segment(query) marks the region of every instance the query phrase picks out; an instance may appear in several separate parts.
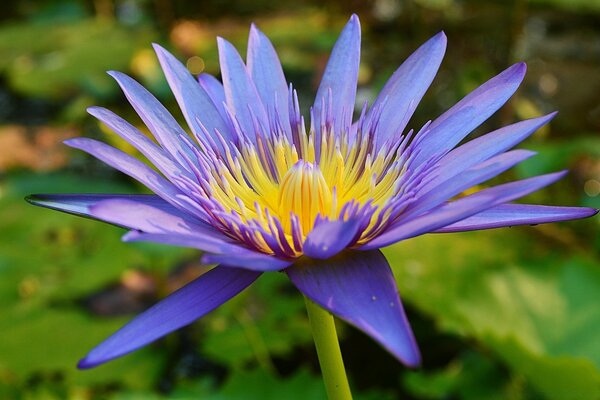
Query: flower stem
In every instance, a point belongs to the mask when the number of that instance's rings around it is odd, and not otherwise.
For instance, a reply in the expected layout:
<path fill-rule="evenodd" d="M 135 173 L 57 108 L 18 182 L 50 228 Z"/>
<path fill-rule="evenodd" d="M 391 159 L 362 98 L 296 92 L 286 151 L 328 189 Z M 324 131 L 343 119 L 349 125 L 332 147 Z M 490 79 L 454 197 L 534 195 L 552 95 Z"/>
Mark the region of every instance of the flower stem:
<path fill-rule="evenodd" d="M 323 378 L 329 400 L 351 400 L 352 397 L 346 374 L 340 349 L 333 316 L 321 307 L 305 297 L 305 301 L 316 349 Z"/>

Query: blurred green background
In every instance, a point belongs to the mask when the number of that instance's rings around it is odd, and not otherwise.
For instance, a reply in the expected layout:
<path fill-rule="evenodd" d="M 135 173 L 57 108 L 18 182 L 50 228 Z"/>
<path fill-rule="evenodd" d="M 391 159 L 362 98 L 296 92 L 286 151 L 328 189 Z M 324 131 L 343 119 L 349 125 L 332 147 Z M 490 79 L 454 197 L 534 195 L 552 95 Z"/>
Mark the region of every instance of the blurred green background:
<path fill-rule="evenodd" d="M 5 0 L 0 3 L 0 399 L 321 399 L 325 398 L 302 299 L 281 274 L 267 274 L 243 294 L 195 324 L 133 354 L 90 371 L 75 370 L 76 360 L 127 320 L 203 271 L 195 251 L 148 244 L 121 244 L 119 228 L 29 206 L 22 198 L 34 192 L 141 192 L 143 188 L 100 163 L 61 144 L 69 136 L 95 137 L 134 153 L 115 135 L 86 114 L 86 106 L 103 105 L 142 125 L 105 70 L 121 70 L 141 81 L 181 118 L 149 44 L 155 40 L 173 51 L 194 72 L 219 73 L 215 36 L 230 38 L 244 54 L 249 23 L 255 21 L 271 38 L 279 52 L 288 78 L 299 90 L 303 107 L 309 106 L 336 35 L 353 11 L 361 16 L 363 39 L 358 101 L 372 100 L 394 69 L 421 43 L 443 28 L 449 39 L 447 55 L 438 75 L 410 125 L 415 128 L 438 115 L 471 90 L 515 61 L 525 60 L 530 68 L 524 83 L 513 100 L 471 136 L 514 121 L 560 110 L 557 118 L 522 144 L 541 153 L 502 177 L 506 180 L 568 168 L 572 172 L 563 180 L 525 200 L 547 204 L 600 206 L 600 0 L 467 1 L 453 0 L 298 0 L 290 4 L 275 0 L 240 1 L 98 0 L 21 1 Z M 451 235 L 427 235 L 386 249 L 424 357 L 423 368 L 409 371 L 360 332 L 340 323 L 342 349 L 356 399 L 600 399 L 600 232 L 598 217 L 583 221 Z"/>

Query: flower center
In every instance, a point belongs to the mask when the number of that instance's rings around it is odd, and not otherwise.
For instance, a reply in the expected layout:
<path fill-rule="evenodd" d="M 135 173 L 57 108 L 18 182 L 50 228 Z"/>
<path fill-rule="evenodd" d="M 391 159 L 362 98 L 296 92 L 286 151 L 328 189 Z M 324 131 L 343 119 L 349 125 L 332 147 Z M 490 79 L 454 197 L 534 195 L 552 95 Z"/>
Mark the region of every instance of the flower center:
<path fill-rule="evenodd" d="M 364 243 L 377 236 L 403 208 L 404 197 L 398 193 L 410 193 L 411 182 L 403 179 L 407 155 L 403 151 L 406 141 L 401 137 L 395 142 L 378 150 L 374 149 L 372 134 L 359 130 L 351 134 L 335 135 L 332 130 L 325 130 L 321 136 L 312 131 L 307 135 L 302 126 L 291 138 L 275 133 L 254 143 L 244 140 L 235 148 L 227 148 L 221 156 L 202 159 L 209 177 L 200 183 L 199 201 L 216 226 L 228 235 L 264 252 L 289 257 L 299 257 L 302 253 L 303 243 L 319 218 L 333 220 L 362 219 L 364 228 L 357 243 Z"/>
<path fill-rule="evenodd" d="M 313 163 L 299 159 L 287 172 L 284 176 L 280 185 L 278 197 L 278 212 L 283 226 L 286 231 L 291 231 L 292 221 L 294 213 L 297 217 L 303 232 L 309 232 L 312 228 L 314 222 L 318 214 L 325 216 L 329 216 L 332 211 L 337 209 L 333 204 L 336 196 L 329 187 L 319 167 Z"/>

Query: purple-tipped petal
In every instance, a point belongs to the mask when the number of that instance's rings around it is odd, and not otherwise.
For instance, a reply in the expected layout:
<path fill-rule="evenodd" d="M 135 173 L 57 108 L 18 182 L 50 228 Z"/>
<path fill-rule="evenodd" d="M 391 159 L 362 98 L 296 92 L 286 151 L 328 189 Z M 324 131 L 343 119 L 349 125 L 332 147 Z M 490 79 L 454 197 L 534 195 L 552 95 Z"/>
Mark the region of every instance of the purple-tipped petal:
<path fill-rule="evenodd" d="M 140 195 L 118 194 L 34 194 L 25 199 L 32 204 L 56 210 L 75 215 L 90 218 L 94 218 L 91 214 L 90 207 L 102 201 L 109 200 L 128 200 L 139 204 L 148 205 L 176 214 L 180 213 L 178 210 L 156 195 Z"/>
<path fill-rule="evenodd" d="M 291 128 L 289 124 L 288 97 L 288 89 L 283 70 L 280 61 L 274 48 L 269 39 L 252 23 L 250 30 L 247 54 L 247 69 L 255 84 L 258 92 L 269 116 L 273 116 L 277 113 L 284 130 L 288 137 L 291 138 Z"/>
<path fill-rule="evenodd" d="M 271 255 L 252 250 L 230 242 L 221 239 L 216 235 L 207 235 L 167 233 L 147 233 L 136 231 L 131 231 L 123 236 L 123 241 L 130 242 L 150 242 L 190 248 L 195 248 L 207 252 L 202 257 L 203 264 L 219 264 L 247 269 L 257 271 L 278 271 L 290 265 L 291 261 L 281 259 Z"/>
<path fill-rule="evenodd" d="M 435 120 L 429 125 L 428 129 L 418 147 L 420 151 L 415 160 L 416 165 L 428 159 L 434 155 L 449 151 L 455 146 L 468 134 L 491 116 L 514 94 L 524 77 L 526 69 L 525 63 L 517 63 L 480 86 Z"/>
<path fill-rule="evenodd" d="M 216 129 L 227 140 L 233 140 L 233 136 L 217 107 L 207 93 L 195 80 L 187 68 L 170 53 L 159 45 L 153 44 L 156 53 L 170 87 L 182 111 L 188 125 L 198 137 L 204 137 L 204 132 L 200 124 L 201 123 L 211 136 L 214 134 Z M 213 141 L 219 143 L 219 141 Z"/>
<path fill-rule="evenodd" d="M 396 137 L 402 133 L 420 101 L 436 75 L 446 50 L 447 39 L 445 33 L 441 32 L 434 36 L 412 53 L 394 73 L 381 91 L 369 112 L 368 118 L 375 118 L 374 110 L 378 110 L 377 148 L 381 146 L 390 138 Z"/>
<path fill-rule="evenodd" d="M 256 118 L 262 128 L 267 129 L 269 125 L 267 114 L 261 99 L 244 63 L 234 46 L 229 42 L 222 38 L 218 38 L 219 57 L 226 100 L 227 105 L 234 114 L 245 134 L 254 142 L 255 140 L 255 127 L 254 118 Z"/>
<path fill-rule="evenodd" d="M 357 86 L 360 57 L 361 33 L 359 20 L 357 15 L 353 15 L 342 31 L 332 51 L 318 90 L 313 107 L 315 120 L 313 124 L 316 130 L 320 130 L 321 120 L 320 110 L 324 101 L 326 108 L 330 91 L 332 96 L 332 106 L 333 124 L 335 132 L 339 134 L 342 129 L 349 129 L 352 123 L 352 117 L 354 109 Z"/>
<path fill-rule="evenodd" d="M 99 202 L 89 207 L 90 215 L 98 219 L 124 227 L 150 233 L 175 233 L 207 237 L 229 242 L 228 239 L 212 226 L 198 220 L 189 215 L 186 215 L 180 212 L 172 212 L 151 205 L 125 199 L 112 199 Z"/>
<path fill-rule="evenodd" d="M 564 176 L 566 171 L 548 174 L 496 186 L 482 190 L 476 193 L 446 204 L 425 215 L 417 217 L 407 222 L 400 222 L 378 237 L 362 246 L 361 249 L 368 250 L 382 247 L 423 234 L 437 230 L 472 216 L 493 207 L 512 201 L 536 191 L 556 181 Z"/>
<path fill-rule="evenodd" d="M 239 253 L 245 254 L 249 251 L 245 248 L 241 247 L 237 244 L 222 238 L 218 235 L 193 234 L 171 233 L 160 232 L 158 233 L 150 233 L 133 230 L 125 234 L 121 239 L 125 242 L 149 242 L 181 247 L 193 248 L 208 252 L 221 253 Z"/>
<path fill-rule="evenodd" d="M 431 182 L 426 185 L 426 189 L 431 189 L 450 178 L 458 175 L 469 168 L 511 148 L 525 139 L 538 129 L 549 122 L 556 115 L 556 111 L 545 116 L 518 122 L 504 127 L 472 140 L 453 150 L 439 161 L 440 168 L 436 171 L 438 175 Z"/>
<path fill-rule="evenodd" d="M 489 209 L 463 220 L 436 230 L 437 233 L 445 233 L 469 231 L 523 225 L 531 225 L 562 221 L 572 220 L 590 217 L 598 213 L 598 209 L 582 207 L 566 207 L 535 205 L 520 204 L 505 204 Z"/>
<path fill-rule="evenodd" d="M 225 94 L 223 86 L 221 82 L 215 77 L 209 74 L 205 73 L 201 73 L 198 77 L 198 82 L 203 89 L 204 89 L 211 99 L 212 103 L 218 108 L 222 108 L 222 106 L 225 102 Z"/>
<path fill-rule="evenodd" d="M 191 155 L 190 151 L 184 144 L 180 137 L 187 135 L 170 113 L 166 109 L 154 96 L 135 80 L 125 74 L 115 71 L 108 72 L 117 82 L 130 103 L 163 148 L 175 159 L 180 159 L 182 153 Z"/>
<path fill-rule="evenodd" d="M 131 321 L 91 351 L 79 362 L 78 367 L 82 369 L 91 368 L 136 350 L 164 336 L 173 331 L 185 326 L 202 317 L 241 292 L 259 277 L 261 273 L 235 268 L 226 268 L 219 266 L 207 272 L 195 280 L 178 290 Z"/>
<path fill-rule="evenodd" d="M 172 184 L 145 164 L 133 157 L 119 150 L 104 143 L 88 138 L 76 138 L 66 140 L 64 143 L 71 147 L 81 150 L 97 158 L 112 167 L 130 176 L 146 186 L 165 200 L 170 201 L 176 200 L 176 196 L 180 194 L 179 190 Z"/>
<path fill-rule="evenodd" d="M 317 259 L 327 259 L 337 254 L 348 246 L 356 236 L 360 227 L 362 221 L 358 218 L 353 220 L 343 221 L 338 220 L 334 221 L 325 221 L 317 225 L 307 236 L 302 249 L 304 254 L 309 257 Z"/>
<path fill-rule="evenodd" d="M 418 366 L 421 360 L 417 345 L 402 306 L 394 278 L 386 259 L 379 250 L 365 252 L 351 252 L 343 253 L 334 258 L 327 260 L 302 259 L 286 270 L 291 281 L 305 296 L 333 314 L 355 326 L 373 338 L 397 358 L 408 366 Z"/>
<path fill-rule="evenodd" d="M 409 218 L 413 216 L 430 210 L 455 196 L 472 187 L 493 178 L 512 167 L 536 154 L 535 152 L 521 149 L 511 151 L 500 154 L 485 161 L 480 164 L 470 168 L 462 173 L 446 180 L 431 188 L 427 187 L 427 191 L 420 195 L 421 199 L 408 209 L 400 218 Z"/>
<path fill-rule="evenodd" d="M 126 121 L 111 111 L 101 107 L 90 107 L 87 111 L 92 115 L 105 124 L 125 140 L 141 152 L 155 166 L 166 176 L 174 177 L 183 174 L 187 174 L 187 172 L 181 165 L 174 161 L 165 151 L 137 129 Z"/>
<path fill-rule="evenodd" d="M 257 271 L 279 271 L 284 269 L 291 265 L 293 261 L 279 258 L 269 254 L 261 253 L 256 251 L 240 248 L 230 252 L 224 252 L 221 254 L 204 254 L 202 257 L 202 262 L 206 264 L 224 264 Z"/>

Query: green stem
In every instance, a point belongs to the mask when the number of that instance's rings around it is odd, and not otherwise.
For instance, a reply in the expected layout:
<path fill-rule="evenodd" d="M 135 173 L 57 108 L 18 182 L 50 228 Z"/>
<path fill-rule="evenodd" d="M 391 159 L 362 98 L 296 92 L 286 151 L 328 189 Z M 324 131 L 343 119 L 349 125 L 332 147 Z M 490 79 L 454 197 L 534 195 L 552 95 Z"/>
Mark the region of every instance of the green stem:
<path fill-rule="evenodd" d="M 305 301 L 322 374 L 328 397 L 329 400 L 351 400 L 352 397 L 345 370 L 337 336 L 334 320 L 331 314 L 305 297 Z"/>

